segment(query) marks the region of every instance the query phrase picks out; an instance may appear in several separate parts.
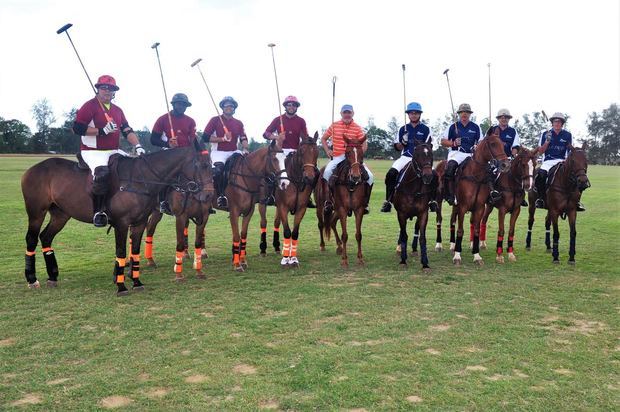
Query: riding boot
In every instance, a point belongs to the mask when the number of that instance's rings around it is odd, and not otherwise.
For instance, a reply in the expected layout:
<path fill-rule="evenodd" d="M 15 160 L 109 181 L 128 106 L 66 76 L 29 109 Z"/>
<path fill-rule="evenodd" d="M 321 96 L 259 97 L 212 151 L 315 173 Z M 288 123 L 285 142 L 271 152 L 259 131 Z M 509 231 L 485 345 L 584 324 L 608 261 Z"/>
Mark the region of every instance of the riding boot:
<path fill-rule="evenodd" d="M 546 188 L 547 172 L 539 169 L 535 182 L 535 189 L 534 189 L 537 193 L 537 198 L 535 204 L 536 208 L 541 208 L 541 209 L 546 207 L 545 200 L 546 192 Z"/>
<path fill-rule="evenodd" d="M 521 202 L 521 206 L 524 207 L 528 207 L 529 205 L 525 198 L 526 197 L 524 197 Z"/>
<path fill-rule="evenodd" d="M 398 170 L 394 168 L 390 168 L 386 175 L 385 179 L 386 189 L 386 198 L 379 212 L 388 213 L 391 211 L 392 206 L 391 202 L 395 189 L 397 183 L 398 175 Z"/>
<path fill-rule="evenodd" d="M 316 208 L 316 205 L 314 204 L 311 196 L 310 195 L 308 199 L 307 206 L 305 207 L 309 208 L 313 208 L 312 209 Z"/>
<path fill-rule="evenodd" d="M 438 183 L 437 181 L 437 177 L 434 171 L 433 172 L 434 176 L 430 186 L 431 187 L 430 194 L 430 199 L 428 203 L 429 208 L 430 212 L 432 212 L 436 213 L 438 209 L 438 205 L 436 200 L 437 194 L 437 187 Z"/>
<path fill-rule="evenodd" d="M 331 176 L 329 180 L 327 181 L 328 185 L 328 197 L 325 201 L 324 204 L 324 208 L 325 212 L 329 213 L 333 212 L 334 206 L 333 202 L 334 196 L 335 176 Z"/>
<path fill-rule="evenodd" d="M 583 212 L 587 210 L 581 201 L 578 201 L 576 211 L 579 212 Z"/>
<path fill-rule="evenodd" d="M 488 185 L 489 187 L 489 196 L 486 202 L 490 205 L 495 205 L 500 199 L 501 201 L 501 196 L 500 192 L 496 190 L 494 186 L 493 181 L 489 181 Z"/>
<path fill-rule="evenodd" d="M 220 168 L 214 168 L 213 180 L 216 192 L 218 196 L 216 202 L 216 207 L 224 210 L 228 210 L 228 200 L 224 194 L 222 188 L 222 184 L 221 180 L 222 178 Z"/>
<path fill-rule="evenodd" d="M 369 207 L 370 195 L 372 190 L 372 186 L 367 183 L 364 183 L 365 195 L 366 202 L 363 214 L 366 215 L 370 213 Z"/>
<path fill-rule="evenodd" d="M 455 193 L 455 183 L 456 169 L 458 168 L 458 164 L 455 160 L 450 160 L 447 164 L 444 177 L 445 200 L 447 201 L 450 206 L 454 206 L 456 204 Z"/>
<path fill-rule="evenodd" d="M 167 194 L 168 190 L 168 187 L 164 187 L 159 193 L 160 206 L 159 207 L 161 213 L 164 213 L 169 215 L 173 215 L 173 214 L 171 210 L 169 202 L 166 199 Z"/>
<path fill-rule="evenodd" d="M 106 166 L 97 166 L 93 172 L 92 194 L 93 200 L 93 209 L 94 213 L 93 220 L 94 227 L 104 227 L 108 225 L 108 217 L 104 210 L 106 196 L 108 192 L 109 178 L 109 168 Z"/>

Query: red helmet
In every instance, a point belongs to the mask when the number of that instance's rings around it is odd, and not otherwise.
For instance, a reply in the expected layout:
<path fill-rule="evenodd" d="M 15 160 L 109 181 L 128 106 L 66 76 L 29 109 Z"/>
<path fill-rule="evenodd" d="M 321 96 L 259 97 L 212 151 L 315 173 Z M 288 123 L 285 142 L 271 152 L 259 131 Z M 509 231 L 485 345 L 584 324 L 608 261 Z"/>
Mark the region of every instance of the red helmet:
<path fill-rule="evenodd" d="M 115 79 L 112 76 L 108 75 L 103 75 L 98 78 L 96 85 L 95 83 L 95 85 L 96 89 L 103 85 L 106 85 L 112 87 L 114 91 L 120 90 L 116 83 Z"/>
<path fill-rule="evenodd" d="M 301 106 L 299 101 L 296 97 L 291 95 L 292 96 L 288 96 L 284 99 L 283 106 L 285 106 L 289 103 L 292 103 L 297 107 Z"/>

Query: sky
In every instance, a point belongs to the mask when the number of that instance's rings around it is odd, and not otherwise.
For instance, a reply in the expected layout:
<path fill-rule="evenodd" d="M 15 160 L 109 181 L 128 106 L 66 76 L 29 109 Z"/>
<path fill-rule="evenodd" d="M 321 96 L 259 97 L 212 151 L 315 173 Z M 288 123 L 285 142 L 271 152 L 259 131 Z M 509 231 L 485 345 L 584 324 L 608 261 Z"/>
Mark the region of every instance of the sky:
<path fill-rule="evenodd" d="M 216 101 L 229 94 L 240 103 L 235 116 L 244 122 L 248 136 L 259 137 L 278 112 L 278 107 L 271 53 L 267 44 L 273 43 L 281 98 L 293 94 L 301 100 L 300 115 L 306 119 L 310 133 L 330 125 L 332 109 L 332 77 L 336 76 L 336 111 L 345 103 L 354 105 L 356 121 L 364 126 L 372 117 L 377 126 L 385 128 L 392 115 L 404 120 L 402 63 L 406 65 L 406 100 L 421 102 L 425 118 L 433 121 L 452 111 L 444 70 L 448 68 L 454 104 L 468 102 L 479 120 L 488 116 L 488 62 L 491 66 L 492 117 L 500 108 L 507 107 L 515 118 L 534 111 L 565 112 L 571 117 L 566 127 L 577 136 L 585 136 L 587 115 L 620 101 L 620 2 L 616 0 L 568 1 L 413 1 L 233 0 L 117 1 L 93 2 L 79 1 L 3 0 L 0 5 L 0 118 L 21 120 L 36 130 L 30 107 L 39 99 L 48 98 L 60 125 L 66 112 L 90 99 L 93 93 L 66 36 L 55 32 L 66 23 L 73 23 L 70 34 L 93 82 L 100 74 L 114 75 L 120 88 L 114 102 L 122 108 L 133 129 L 152 128 L 156 119 L 167 111 L 153 42 L 160 42 L 159 51 L 169 99 L 176 91 L 188 94 L 193 105 L 187 112 L 202 130 L 215 111 L 197 70 L 189 64 L 202 57 L 201 67 Z"/>

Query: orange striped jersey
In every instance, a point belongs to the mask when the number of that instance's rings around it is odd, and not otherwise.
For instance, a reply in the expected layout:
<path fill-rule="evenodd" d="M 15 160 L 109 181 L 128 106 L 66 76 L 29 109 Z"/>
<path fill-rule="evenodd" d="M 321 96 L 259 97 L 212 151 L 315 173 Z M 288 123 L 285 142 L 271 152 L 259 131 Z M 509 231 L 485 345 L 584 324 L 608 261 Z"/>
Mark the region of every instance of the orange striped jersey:
<path fill-rule="evenodd" d="M 333 149 L 333 157 L 339 156 L 345 153 L 345 145 L 344 135 L 349 139 L 362 139 L 365 134 L 364 130 L 357 124 L 353 120 L 347 124 L 342 120 L 340 120 L 331 125 L 326 131 L 323 136 L 323 138 L 327 138 L 331 137 Z"/>

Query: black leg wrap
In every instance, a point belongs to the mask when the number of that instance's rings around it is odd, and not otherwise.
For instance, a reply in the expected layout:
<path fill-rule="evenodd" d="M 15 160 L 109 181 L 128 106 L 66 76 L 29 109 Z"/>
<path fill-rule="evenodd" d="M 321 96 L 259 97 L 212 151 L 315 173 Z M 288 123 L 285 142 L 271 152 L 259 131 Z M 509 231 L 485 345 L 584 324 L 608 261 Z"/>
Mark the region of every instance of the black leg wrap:
<path fill-rule="evenodd" d="M 260 238 L 260 244 L 259 246 L 261 255 L 266 253 L 267 245 L 266 232 L 262 232 Z"/>
<path fill-rule="evenodd" d="M 455 248 L 455 252 L 459 252 L 459 254 L 462 250 L 462 241 L 463 237 L 462 236 L 458 236 L 456 237 Z"/>
<path fill-rule="evenodd" d="M 53 281 L 57 281 L 59 273 L 57 262 L 55 256 L 54 250 L 50 250 L 43 253 L 45 261 L 48 276 L 49 280 Z"/>
<path fill-rule="evenodd" d="M 25 255 L 25 276 L 28 283 L 31 284 L 35 283 L 37 281 L 36 274 L 36 264 L 35 266 L 36 260 L 35 255 Z"/>
<path fill-rule="evenodd" d="M 277 252 L 278 251 L 280 250 L 280 235 L 279 231 L 274 231 L 273 238 L 273 246 Z"/>

